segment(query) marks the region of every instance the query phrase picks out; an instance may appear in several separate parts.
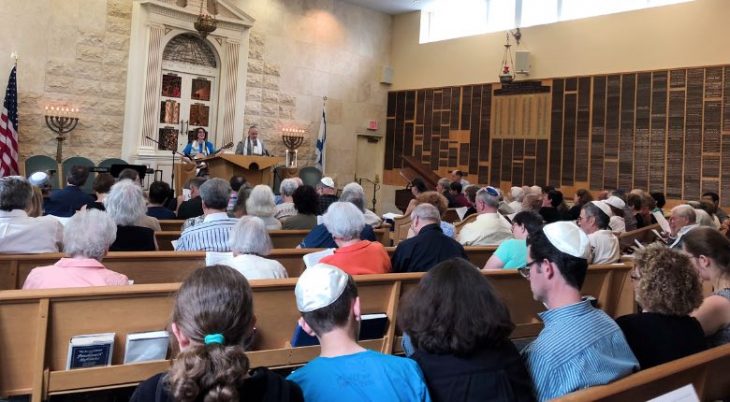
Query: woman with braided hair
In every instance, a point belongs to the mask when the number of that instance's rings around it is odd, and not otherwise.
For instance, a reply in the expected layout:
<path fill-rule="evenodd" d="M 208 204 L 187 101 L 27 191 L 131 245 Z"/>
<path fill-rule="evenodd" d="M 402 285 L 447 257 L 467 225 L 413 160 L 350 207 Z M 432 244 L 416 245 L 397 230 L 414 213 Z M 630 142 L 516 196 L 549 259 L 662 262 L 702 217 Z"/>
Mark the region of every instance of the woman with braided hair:
<path fill-rule="evenodd" d="M 131 402 L 153 401 L 160 402 L 175 401 L 179 402 L 258 401 L 304 401 L 299 387 L 265 368 L 250 369 L 244 346 L 252 336 L 256 319 L 253 313 L 252 289 L 245 277 L 230 267 L 215 265 L 194 271 L 181 285 L 177 293 L 173 310 L 171 328 L 180 350 L 170 370 L 154 376 L 140 384 L 131 398 Z"/>

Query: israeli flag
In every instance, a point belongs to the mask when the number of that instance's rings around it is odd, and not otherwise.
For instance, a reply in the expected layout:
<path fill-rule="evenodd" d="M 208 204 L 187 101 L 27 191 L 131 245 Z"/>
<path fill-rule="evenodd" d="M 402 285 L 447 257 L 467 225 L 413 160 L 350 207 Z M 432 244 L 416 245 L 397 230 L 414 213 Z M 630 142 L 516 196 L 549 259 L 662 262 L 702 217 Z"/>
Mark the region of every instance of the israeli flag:
<path fill-rule="evenodd" d="M 325 152 L 326 130 L 326 113 L 324 108 L 323 108 L 320 127 L 317 141 L 316 145 L 317 159 L 317 166 L 324 174 L 325 170 Z"/>

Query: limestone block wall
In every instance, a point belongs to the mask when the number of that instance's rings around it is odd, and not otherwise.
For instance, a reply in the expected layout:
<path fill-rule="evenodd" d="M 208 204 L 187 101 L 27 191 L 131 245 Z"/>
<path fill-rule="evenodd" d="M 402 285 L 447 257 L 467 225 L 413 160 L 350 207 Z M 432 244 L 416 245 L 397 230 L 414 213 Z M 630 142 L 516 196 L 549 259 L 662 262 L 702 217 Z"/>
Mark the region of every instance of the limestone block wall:
<path fill-rule="evenodd" d="M 376 151 L 367 147 L 358 149 L 357 133 L 364 133 L 368 120 L 378 120 L 384 127 L 388 87 L 379 83 L 382 67 L 390 63 L 391 16 L 336 0 L 309 1 L 305 0 L 239 0 L 237 5 L 256 19 L 250 38 L 245 124 L 257 123 L 269 149 L 275 154 L 283 156 L 285 148 L 281 141 L 280 127 L 297 127 L 309 130 L 304 143 L 299 149 L 300 166 L 312 165 L 315 161 L 315 146 L 319 128 L 324 96 L 328 96 L 327 105 L 328 130 L 327 151 L 327 174 L 337 177 L 338 184 L 344 184 L 356 175 L 372 178 L 383 172 L 380 163 L 363 163 L 357 159 L 379 160 L 372 152 L 381 152 L 382 140 Z"/>
<path fill-rule="evenodd" d="M 391 16 L 336 0 L 227 0 L 256 19 L 251 31 L 245 112 L 246 126 L 256 122 L 272 153 L 282 156 L 281 127 L 296 127 L 310 130 L 300 151 L 300 167 L 313 164 L 323 96 L 328 96 L 328 158 L 327 173 L 337 177 L 339 183 L 345 183 L 356 175 L 372 178 L 377 174 L 382 175 L 381 158 L 372 154 L 382 153 L 383 143 L 358 148 L 357 133 L 364 133 L 368 120 L 378 120 L 384 128 L 388 87 L 379 83 L 382 67 L 390 64 Z M 133 0 L 35 0 L 6 2 L 0 7 L 6 18 L 17 23 L 0 26 L 0 53 L 8 54 L 15 49 L 20 55 L 18 82 L 20 97 L 20 151 L 22 157 L 37 154 L 55 155 L 56 141 L 43 120 L 43 106 L 55 104 L 77 107 L 82 111 L 79 124 L 64 147 L 64 156 L 82 155 L 96 161 L 121 155 L 127 69 Z M 12 61 L 0 57 L 0 81 L 4 86 Z M 234 140 L 239 141 L 246 132 L 234 133 Z M 363 157 L 378 163 L 363 163 Z"/>
<path fill-rule="evenodd" d="M 80 119 L 77 127 L 64 144 L 64 158 L 77 155 L 85 156 L 95 161 L 119 156 L 121 150 L 127 63 L 131 18 L 132 0 L 66 0 L 62 1 L 29 2 L 37 5 L 17 5 L 17 20 L 23 34 L 18 38 L 5 38 L 1 46 L 17 50 L 20 55 L 18 70 L 20 145 L 21 159 L 37 153 L 55 156 L 56 146 L 55 136 L 46 126 L 44 119 L 44 107 L 52 105 L 80 108 Z"/>

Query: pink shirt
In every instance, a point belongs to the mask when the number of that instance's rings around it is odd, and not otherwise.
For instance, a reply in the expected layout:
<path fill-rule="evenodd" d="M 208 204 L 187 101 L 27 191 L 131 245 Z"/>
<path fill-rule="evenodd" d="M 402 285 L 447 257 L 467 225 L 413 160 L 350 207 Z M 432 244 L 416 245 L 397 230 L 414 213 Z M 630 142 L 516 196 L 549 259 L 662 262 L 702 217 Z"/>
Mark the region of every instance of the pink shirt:
<path fill-rule="evenodd" d="M 128 285 L 128 278 L 124 275 L 110 270 L 106 268 L 97 260 L 85 258 L 62 258 L 53 265 L 49 266 L 34 268 L 27 277 L 22 289 L 65 288 L 78 287 L 101 286 L 115 286 Z"/>

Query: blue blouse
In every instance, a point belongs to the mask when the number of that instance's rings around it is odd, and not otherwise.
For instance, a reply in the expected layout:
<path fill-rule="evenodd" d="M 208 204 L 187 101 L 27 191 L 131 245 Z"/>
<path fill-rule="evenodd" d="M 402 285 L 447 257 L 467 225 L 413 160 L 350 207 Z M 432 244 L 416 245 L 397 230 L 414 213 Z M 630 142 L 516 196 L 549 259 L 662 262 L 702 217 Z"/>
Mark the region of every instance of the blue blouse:
<path fill-rule="evenodd" d="M 182 153 L 187 156 L 193 156 L 199 153 L 203 153 L 203 143 L 198 143 L 197 149 L 193 149 L 193 141 L 192 143 L 187 144 L 183 150 Z M 211 156 L 214 152 L 214 147 L 212 143 L 208 141 L 205 141 L 205 146 L 207 149 L 207 154 Z"/>

